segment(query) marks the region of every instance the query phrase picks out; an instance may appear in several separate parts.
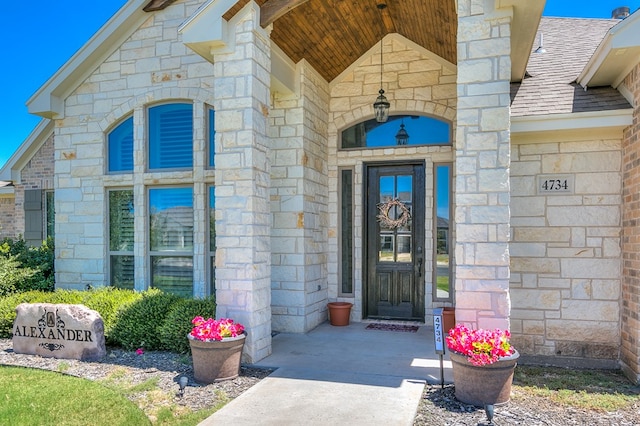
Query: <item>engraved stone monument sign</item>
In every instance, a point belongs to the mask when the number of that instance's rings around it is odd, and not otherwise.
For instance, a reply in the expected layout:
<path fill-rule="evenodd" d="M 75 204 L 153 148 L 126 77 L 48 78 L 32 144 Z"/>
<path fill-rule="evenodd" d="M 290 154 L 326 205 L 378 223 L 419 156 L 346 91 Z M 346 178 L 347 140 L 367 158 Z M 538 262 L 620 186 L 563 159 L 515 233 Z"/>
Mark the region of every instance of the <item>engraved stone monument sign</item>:
<path fill-rule="evenodd" d="M 37 303 L 33 304 L 22 303 L 16 309 L 17 315 L 13 327 L 13 349 L 15 353 L 38 355 L 46 357 L 86 360 L 98 360 L 106 355 L 104 332 L 104 323 L 98 312 L 81 305 Z"/>

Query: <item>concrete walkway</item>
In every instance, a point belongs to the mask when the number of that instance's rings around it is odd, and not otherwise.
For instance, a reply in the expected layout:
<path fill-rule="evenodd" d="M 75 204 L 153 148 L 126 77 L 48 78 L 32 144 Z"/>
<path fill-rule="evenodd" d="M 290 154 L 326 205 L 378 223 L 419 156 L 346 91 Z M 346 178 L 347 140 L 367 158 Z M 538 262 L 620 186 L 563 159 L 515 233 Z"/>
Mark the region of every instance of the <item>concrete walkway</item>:
<path fill-rule="evenodd" d="M 273 354 L 254 366 L 276 368 L 275 372 L 247 391 L 205 420 L 201 425 L 276 425 L 280 426 L 297 425 L 412 425 L 425 383 L 441 383 L 440 362 L 434 348 L 433 329 L 422 325 L 416 333 L 389 331 L 366 330 L 367 323 L 353 323 L 345 327 L 334 327 L 325 323 L 306 334 L 279 334 L 273 337 Z M 452 382 L 451 364 L 445 354 L 444 379 L 447 384 Z"/>

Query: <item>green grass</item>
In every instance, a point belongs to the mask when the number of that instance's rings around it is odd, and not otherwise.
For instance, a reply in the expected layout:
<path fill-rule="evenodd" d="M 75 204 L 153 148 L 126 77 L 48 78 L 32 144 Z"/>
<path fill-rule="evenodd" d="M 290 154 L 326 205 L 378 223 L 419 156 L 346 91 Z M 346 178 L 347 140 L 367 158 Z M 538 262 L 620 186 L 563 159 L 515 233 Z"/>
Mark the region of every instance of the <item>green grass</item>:
<path fill-rule="evenodd" d="M 582 370 L 518 365 L 515 371 L 513 384 L 519 392 L 532 396 L 544 398 L 552 401 L 559 406 L 586 409 L 596 411 L 617 411 L 640 403 L 640 387 L 631 383 L 620 371 L 600 370 Z"/>
<path fill-rule="evenodd" d="M 16 426 L 49 425 L 67 426 L 76 425 L 147 425 L 151 424 L 145 413 L 119 393 L 95 382 L 54 372 L 20 367 L 0 366 L 0 400 L 0 424 Z"/>

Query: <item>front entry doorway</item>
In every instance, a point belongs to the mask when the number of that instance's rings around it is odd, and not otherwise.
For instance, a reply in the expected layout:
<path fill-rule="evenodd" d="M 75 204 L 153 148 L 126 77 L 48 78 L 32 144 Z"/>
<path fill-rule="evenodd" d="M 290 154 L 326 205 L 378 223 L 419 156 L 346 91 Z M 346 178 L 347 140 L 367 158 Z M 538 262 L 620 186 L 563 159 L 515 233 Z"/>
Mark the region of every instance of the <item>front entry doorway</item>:
<path fill-rule="evenodd" d="M 425 284 L 424 273 L 425 251 L 425 163 L 406 164 L 408 163 L 365 164 L 365 173 L 364 260 L 365 269 L 364 278 L 364 308 L 365 318 L 416 321 L 423 322 L 425 317 Z"/>

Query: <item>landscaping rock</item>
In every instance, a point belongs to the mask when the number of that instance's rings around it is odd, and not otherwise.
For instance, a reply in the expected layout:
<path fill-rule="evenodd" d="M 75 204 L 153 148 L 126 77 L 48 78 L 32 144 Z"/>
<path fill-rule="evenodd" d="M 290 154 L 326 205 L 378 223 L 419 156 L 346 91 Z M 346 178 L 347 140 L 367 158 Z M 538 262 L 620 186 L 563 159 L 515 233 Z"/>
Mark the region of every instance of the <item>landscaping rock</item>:
<path fill-rule="evenodd" d="M 106 355 L 104 332 L 104 323 L 99 313 L 81 305 L 38 303 L 32 304 L 22 303 L 16 308 L 17 316 L 13 326 L 13 349 L 16 353 L 36 355 L 47 357 L 84 360 L 99 360 Z"/>

